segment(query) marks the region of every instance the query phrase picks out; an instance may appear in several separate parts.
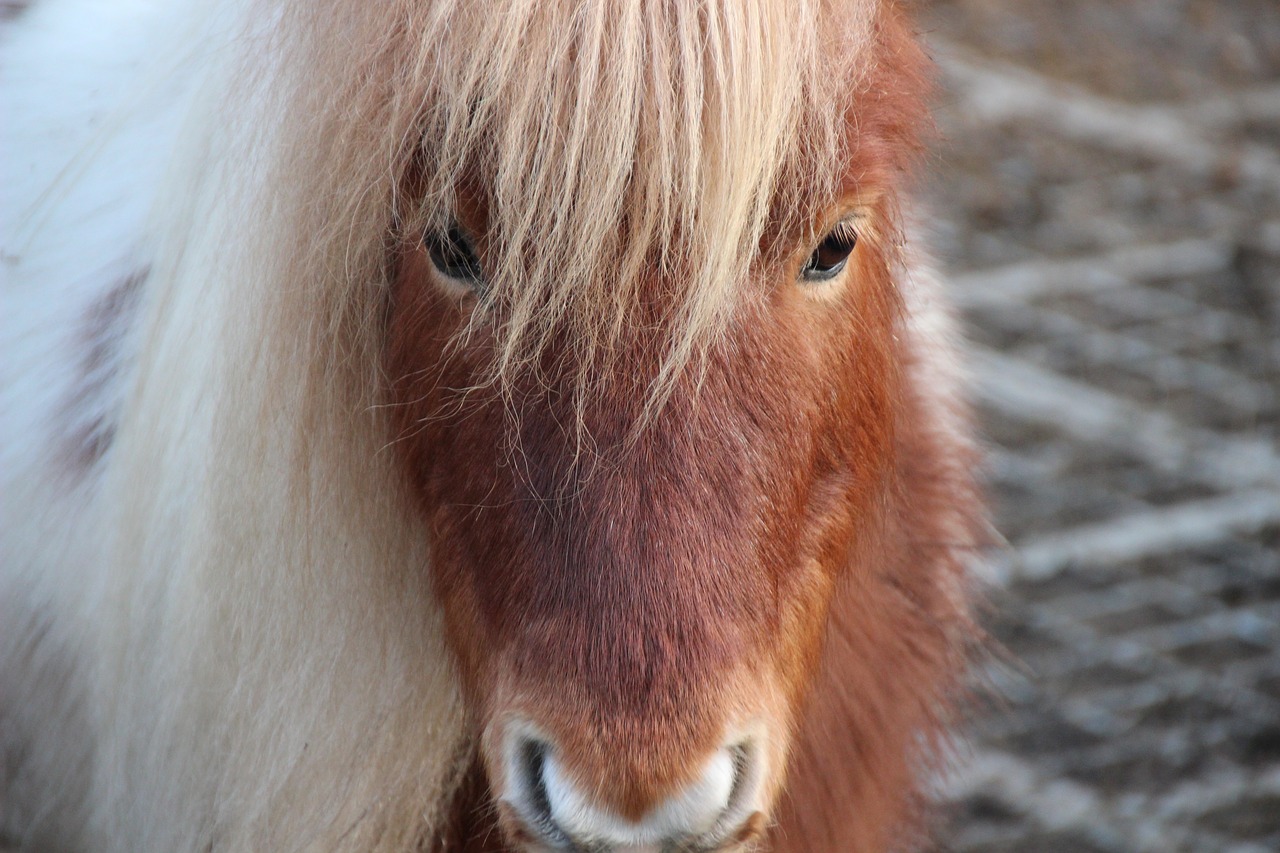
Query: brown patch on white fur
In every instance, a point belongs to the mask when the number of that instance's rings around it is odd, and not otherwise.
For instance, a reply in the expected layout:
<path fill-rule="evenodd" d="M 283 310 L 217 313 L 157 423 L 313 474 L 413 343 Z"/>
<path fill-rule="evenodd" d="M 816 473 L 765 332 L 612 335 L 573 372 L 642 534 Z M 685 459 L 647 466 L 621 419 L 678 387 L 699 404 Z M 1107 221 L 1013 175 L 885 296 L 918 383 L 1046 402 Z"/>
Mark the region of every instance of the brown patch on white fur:
<path fill-rule="evenodd" d="M 9 22 L 16 19 L 28 10 L 32 4 L 32 0 L 0 0 L 0 22 Z"/>
<path fill-rule="evenodd" d="M 80 351 L 76 379 L 62 412 L 67 423 L 60 445 L 62 468 L 69 483 L 80 483 L 98 465 L 114 440 L 119 402 L 112 393 L 117 386 L 124 359 L 121 344 L 137 306 L 140 291 L 149 274 L 149 266 L 143 266 L 122 277 L 88 307 L 75 342 Z"/>

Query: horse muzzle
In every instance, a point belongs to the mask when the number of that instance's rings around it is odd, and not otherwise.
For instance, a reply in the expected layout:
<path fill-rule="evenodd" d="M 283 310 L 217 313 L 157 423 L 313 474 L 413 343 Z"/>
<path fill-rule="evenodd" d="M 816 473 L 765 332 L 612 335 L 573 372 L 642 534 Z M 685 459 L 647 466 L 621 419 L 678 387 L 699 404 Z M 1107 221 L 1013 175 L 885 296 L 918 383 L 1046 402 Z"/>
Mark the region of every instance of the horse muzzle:
<path fill-rule="evenodd" d="M 508 725 L 497 770 L 503 777 L 498 805 L 499 821 L 509 838 L 531 851 L 590 851 L 594 853 L 653 853 L 733 850 L 761 836 L 766 824 L 763 800 L 766 758 L 753 739 L 720 747 L 698 764 L 692 780 L 679 789 L 645 804 L 636 815 L 625 815 L 598 795 L 598 785 L 584 785 L 574 777 L 566 757 L 556 743 L 524 722 Z"/>

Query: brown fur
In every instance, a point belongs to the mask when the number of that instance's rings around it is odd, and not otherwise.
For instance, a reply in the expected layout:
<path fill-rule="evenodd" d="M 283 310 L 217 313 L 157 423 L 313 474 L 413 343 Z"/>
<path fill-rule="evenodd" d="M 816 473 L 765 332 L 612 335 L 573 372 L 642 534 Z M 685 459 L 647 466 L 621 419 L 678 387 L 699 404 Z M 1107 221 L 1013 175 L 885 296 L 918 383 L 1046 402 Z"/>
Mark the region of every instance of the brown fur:
<path fill-rule="evenodd" d="M 536 367 L 499 390 L 483 385 L 499 343 L 487 327 L 468 328 L 471 298 L 444 294 L 415 235 L 406 235 L 394 275 L 387 355 L 397 442 L 434 543 L 435 581 L 483 750 L 459 797 L 443 849 L 498 850 L 495 822 L 517 836 L 521 829 L 487 805 L 501 779 L 489 733 L 514 713 L 532 719 L 557 742 L 581 787 L 632 819 L 690 781 L 727 726 L 760 717 L 783 747 L 793 729 L 792 766 L 772 842 L 777 851 L 879 851 L 910 840 L 919 815 L 919 774 L 939 737 L 971 628 L 959 590 L 975 505 L 967 449 L 931 419 L 899 302 L 896 191 L 917 150 L 925 98 L 925 61 L 898 6 L 885 5 L 875 21 L 873 54 L 846 107 L 848 142 L 842 199 L 812 199 L 807 231 L 793 226 L 806 175 L 779 193 L 778 226 L 741 288 L 740 303 L 724 336 L 708 347 L 705 362 L 675 380 L 659 416 L 637 433 L 652 384 L 662 376 L 671 295 L 682 272 L 653 264 L 641 284 L 628 329 L 585 385 L 570 328 L 550 335 Z M 815 298 L 794 282 L 798 267 L 832 215 L 853 205 L 866 225 L 844 290 L 833 299 Z M 463 225 L 484 236 L 489 200 L 482 187 L 458 202 Z"/>
<path fill-rule="evenodd" d="M 776 851 L 872 851 L 910 849 L 925 815 L 919 795 L 920 776 L 941 744 L 948 708 L 957 703 L 967 647 L 977 636 L 955 593 L 963 587 L 963 563 L 971 554 L 973 540 L 954 541 L 957 519 L 972 538 L 978 520 L 969 449 L 942 442 L 922 422 L 919 402 L 908 398 L 899 420 L 896 484 L 881 532 L 863 545 L 833 601 L 821 669 L 793 751 L 792 766 L 775 833 Z"/>
<path fill-rule="evenodd" d="M 974 452 L 960 434 L 948 434 L 927 397 L 938 392 L 910 380 L 914 376 L 928 378 L 909 346 L 894 354 L 908 379 L 896 416 L 894 466 L 884 514 L 874 535 L 860 542 L 833 601 L 822 662 L 796 743 L 772 847 L 777 851 L 875 851 L 911 848 L 922 825 L 921 775 L 942 745 L 949 710 L 958 702 L 966 655 L 978 634 L 964 602 L 964 566 L 977 541 L 982 511 L 972 478 Z M 860 120 L 871 172 L 892 156 L 910 153 L 921 122 L 927 63 L 899 15 L 891 15 L 877 32 L 880 63 L 876 80 L 865 88 L 851 112 L 851 120 Z M 953 411 L 957 424 L 964 425 L 964 412 Z"/>
<path fill-rule="evenodd" d="M 32 4 L 29 0 L 0 0 L 0 22 L 8 22 L 16 19 L 29 9 Z"/>

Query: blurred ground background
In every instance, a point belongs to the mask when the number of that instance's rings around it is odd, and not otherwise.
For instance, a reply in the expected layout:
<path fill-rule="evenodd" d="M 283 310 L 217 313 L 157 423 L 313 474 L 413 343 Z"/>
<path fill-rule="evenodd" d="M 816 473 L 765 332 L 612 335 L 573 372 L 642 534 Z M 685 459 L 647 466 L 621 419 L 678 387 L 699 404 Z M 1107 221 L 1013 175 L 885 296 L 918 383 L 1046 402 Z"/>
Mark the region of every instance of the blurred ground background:
<path fill-rule="evenodd" d="M 938 834 L 948 853 L 1062 853 L 1280 850 L 1280 3 L 1275 0 L 936 0 L 921 3 L 926 41 L 941 68 L 940 139 L 927 188 L 938 250 L 968 324 L 982 433 L 991 448 L 986 472 L 998 528 L 1010 544 L 996 555 L 989 627 L 1011 657 L 986 669 L 995 695 L 979 708 L 957 771 L 945 785 L 954 820 Z"/>

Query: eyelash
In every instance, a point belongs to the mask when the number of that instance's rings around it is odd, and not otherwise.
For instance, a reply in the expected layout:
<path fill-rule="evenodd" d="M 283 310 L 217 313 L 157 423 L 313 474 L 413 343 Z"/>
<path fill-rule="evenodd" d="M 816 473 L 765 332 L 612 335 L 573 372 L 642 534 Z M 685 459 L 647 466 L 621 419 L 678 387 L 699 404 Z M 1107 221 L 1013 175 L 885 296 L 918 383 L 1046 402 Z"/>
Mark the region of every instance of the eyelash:
<path fill-rule="evenodd" d="M 851 220 L 846 220 L 836 224 L 825 236 L 809 257 L 801 269 L 799 277 L 803 282 L 816 283 L 829 281 L 840 275 L 847 265 L 848 259 L 856 247 L 858 239 L 858 233 Z"/>
<path fill-rule="evenodd" d="M 481 293 L 485 286 L 484 274 L 473 241 L 465 234 L 460 226 L 455 224 L 443 230 L 429 233 L 424 237 L 423 244 L 436 270 L 442 275 L 468 287 L 477 293 Z"/>

